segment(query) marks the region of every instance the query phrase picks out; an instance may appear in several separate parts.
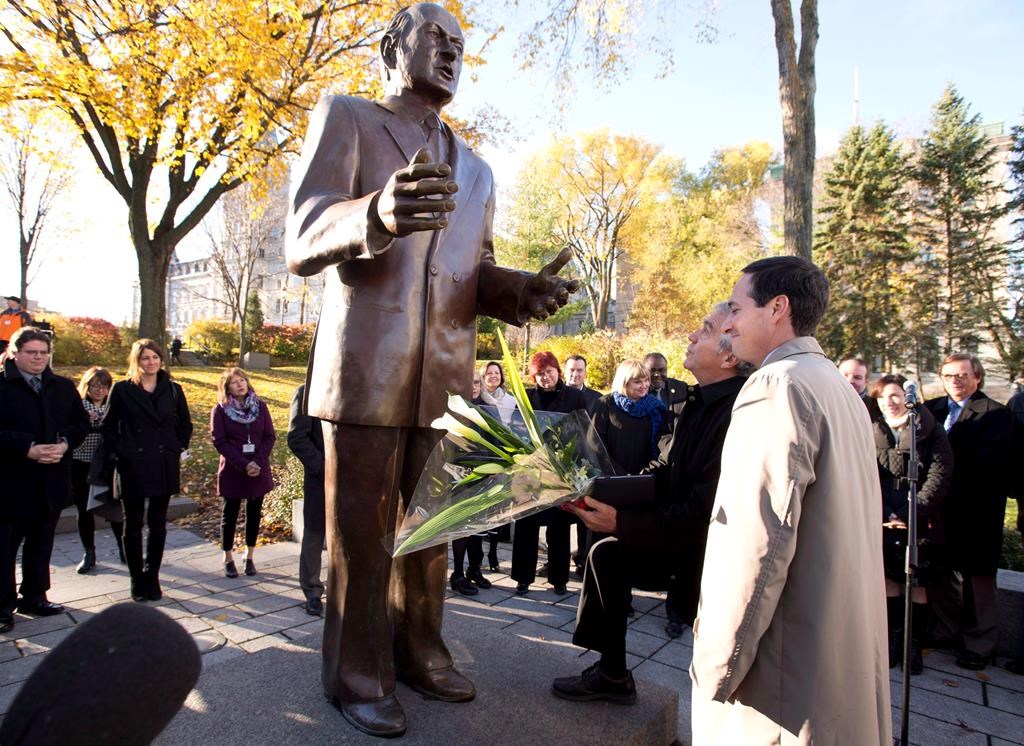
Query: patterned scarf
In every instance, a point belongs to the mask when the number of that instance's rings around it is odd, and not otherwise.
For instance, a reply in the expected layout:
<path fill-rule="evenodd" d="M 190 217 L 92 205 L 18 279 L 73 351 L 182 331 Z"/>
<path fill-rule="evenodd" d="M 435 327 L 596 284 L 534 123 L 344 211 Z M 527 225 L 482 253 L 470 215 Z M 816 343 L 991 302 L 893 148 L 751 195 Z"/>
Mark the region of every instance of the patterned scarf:
<path fill-rule="evenodd" d="M 640 418 L 651 416 L 651 444 L 652 454 L 657 452 L 658 440 L 661 424 L 667 411 L 665 404 L 653 395 L 649 394 L 638 400 L 633 400 L 618 392 L 613 392 L 613 400 L 629 417 Z"/>
<path fill-rule="evenodd" d="M 249 424 L 255 421 L 259 415 L 260 411 L 260 401 L 251 389 L 240 406 L 234 397 L 229 397 L 227 403 L 221 405 L 225 413 L 231 420 L 241 424 Z"/>

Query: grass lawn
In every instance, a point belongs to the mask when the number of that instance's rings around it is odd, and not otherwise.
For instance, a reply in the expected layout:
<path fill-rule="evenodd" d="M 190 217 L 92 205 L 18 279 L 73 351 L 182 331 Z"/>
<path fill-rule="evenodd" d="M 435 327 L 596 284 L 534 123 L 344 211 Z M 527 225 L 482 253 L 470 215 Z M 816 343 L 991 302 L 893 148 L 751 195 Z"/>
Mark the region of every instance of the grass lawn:
<path fill-rule="evenodd" d="M 182 464 L 182 493 L 198 501 L 200 510 L 179 522 L 199 529 L 211 540 L 219 540 L 220 500 L 216 494 L 215 481 L 219 456 L 213 447 L 209 433 L 210 413 L 217 400 L 217 386 L 223 367 L 204 367 L 174 366 L 171 370 L 174 380 L 182 386 L 190 411 L 194 428 L 190 446 L 190 458 Z M 256 393 L 268 406 L 278 437 L 271 459 L 275 480 L 280 487 L 265 500 L 262 539 L 277 540 L 290 537 L 290 499 L 301 495 L 301 469 L 287 447 L 286 441 L 290 404 L 295 388 L 305 380 L 306 366 L 278 367 L 267 371 L 247 371 Z M 55 372 L 71 378 L 77 383 L 86 366 L 58 366 Z M 115 381 L 125 376 L 125 370 L 112 370 Z M 299 473 L 298 494 L 295 494 L 295 474 Z"/>

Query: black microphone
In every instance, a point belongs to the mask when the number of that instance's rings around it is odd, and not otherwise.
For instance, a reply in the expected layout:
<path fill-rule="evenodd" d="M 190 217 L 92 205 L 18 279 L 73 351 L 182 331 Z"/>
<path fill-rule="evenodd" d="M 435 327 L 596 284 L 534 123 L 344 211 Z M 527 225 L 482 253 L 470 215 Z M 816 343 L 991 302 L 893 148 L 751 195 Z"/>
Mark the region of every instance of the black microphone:
<path fill-rule="evenodd" d="M 906 380 L 903 385 L 903 387 L 905 394 L 905 400 L 907 408 L 912 408 L 920 403 L 917 383 L 912 380 Z"/>
<path fill-rule="evenodd" d="M 107 609 L 79 626 L 47 655 L 18 692 L 0 728 L 0 743 L 38 746 L 90 744 L 129 745 L 151 743 L 178 712 L 198 678 L 202 667 L 198 648 L 185 629 L 160 611 L 137 604 L 120 604 Z"/>

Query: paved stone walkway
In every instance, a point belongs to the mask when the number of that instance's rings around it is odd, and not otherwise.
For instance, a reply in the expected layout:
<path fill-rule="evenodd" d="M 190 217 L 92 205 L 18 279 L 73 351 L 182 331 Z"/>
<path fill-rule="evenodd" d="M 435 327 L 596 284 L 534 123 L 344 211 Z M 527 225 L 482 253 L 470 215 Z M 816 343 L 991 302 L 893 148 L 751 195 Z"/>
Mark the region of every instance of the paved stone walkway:
<path fill-rule="evenodd" d="M 256 577 L 223 578 L 219 549 L 188 530 L 170 526 L 162 580 L 165 598 L 156 606 L 213 649 L 202 657 L 206 668 L 273 647 L 290 648 L 322 630 L 322 620 L 305 614 L 296 579 L 298 545 L 289 542 L 258 548 Z M 919 744 L 966 744 L 984 746 L 1024 743 L 1024 679 L 995 666 L 977 675 L 958 669 L 949 653 L 933 652 L 925 657 L 926 672 L 913 679 L 911 698 L 911 742 Z M 66 613 L 53 617 L 34 619 L 17 614 L 15 630 L 0 637 L 0 713 L 6 712 L 16 692 L 45 654 L 67 636 L 74 627 L 110 605 L 128 600 L 127 569 L 118 563 L 110 531 L 97 531 L 98 569 L 85 577 L 74 572 L 82 553 L 75 534 L 58 534 L 53 555 L 51 601 L 66 604 Z M 537 584 L 525 598 L 514 595 L 514 583 L 506 574 L 490 574 L 494 587 L 472 598 L 448 595 L 451 613 L 478 615 L 500 625 L 503 633 L 525 639 L 541 639 L 562 646 L 570 646 L 580 583 L 570 582 L 570 595 L 557 597 L 549 586 Z M 637 592 L 634 601 L 636 612 L 627 636 L 627 659 L 636 677 L 679 691 L 679 737 L 688 743 L 690 686 L 687 670 L 693 649 L 689 632 L 677 641 L 666 636 L 663 596 Z M 579 671 L 596 659 L 594 653 L 579 651 Z M 892 672 L 893 698 L 900 698 L 899 672 Z M 508 546 L 502 544 L 501 562 L 506 571 L 511 561 Z M 894 724 L 898 731 L 899 711 L 894 708 Z"/>

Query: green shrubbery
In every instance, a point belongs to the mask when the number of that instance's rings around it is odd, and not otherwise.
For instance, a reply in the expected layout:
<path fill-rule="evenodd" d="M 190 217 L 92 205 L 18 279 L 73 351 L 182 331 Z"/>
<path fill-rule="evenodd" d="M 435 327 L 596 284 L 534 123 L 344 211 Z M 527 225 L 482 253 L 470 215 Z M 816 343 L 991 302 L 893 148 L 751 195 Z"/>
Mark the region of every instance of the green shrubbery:
<path fill-rule="evenodd" d="M 264 325 L 253 335 L 252 346 L 253 350 L 267 353 L 277 360 L 288 362 L 305 362 L 308 358 L 315 328 L 313 323 L 303 325 Z"/>
<path fill-rule="evenodd" d="M 670 377 L 693 380 L 682 366 L 688 341 L 682 333 L 678 339 L 668 340 L 662 337 L 637 333 L 626 335 L 618 334 L 608 331 L 596 331 L 591 333 L 569 336 L 549 337 L 531 345 L 530 355 L 540 351 L 551 351 L 563 365 L 565 360 L 571 354 L 580 354 L 587 360 L 588 385 L 596 389 L 609 391 L 617 366 L 623 361 L 630 358 L 642 360 L 645 354 L 654 351 L 661 352 L 668 360 Z M 481 350 L 478 344 L 478 360 L 499 359 L 486 356 L 487 350 Z M 525 367 L 526 361 L 521 350 L 515 354 Z"/>
<path fill-rule="evenodd" d="M 124 344 L 119 328 L 104 319 L 86 317 L 48 316 L 46 320 L 50 323 L 55 336 L 54 343 L 54 359 L 62 365 L 73 365 L 118 367 L 125 365 L 129 346 Z"/>
<path fill-rule="evenodd" d="M 233 324 L 229 322 L 209 319 L 191 321 L 183 340 L 186 349 L 201 353 L 211 361 L 227 361 L 237 358 L 237 347 L 239 336 L 239 328 L 237 323 Z"/>

